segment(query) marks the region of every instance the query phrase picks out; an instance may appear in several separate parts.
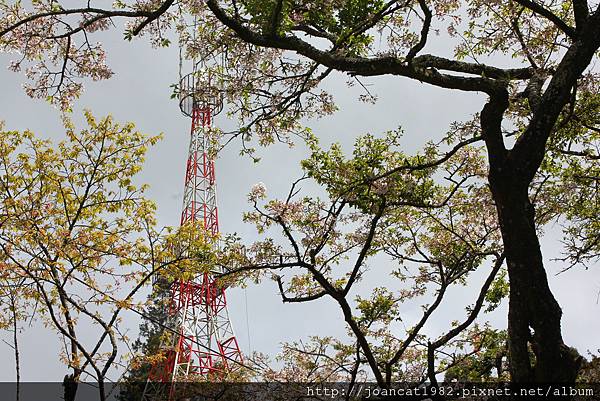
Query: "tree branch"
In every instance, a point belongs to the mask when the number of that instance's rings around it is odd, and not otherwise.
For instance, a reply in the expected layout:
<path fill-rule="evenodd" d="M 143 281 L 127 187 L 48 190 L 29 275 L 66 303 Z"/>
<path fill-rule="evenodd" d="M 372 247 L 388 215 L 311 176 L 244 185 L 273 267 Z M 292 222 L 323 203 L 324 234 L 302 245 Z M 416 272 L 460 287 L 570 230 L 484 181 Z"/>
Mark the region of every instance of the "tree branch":
<path fill-rule="evenodd" d="M 589 9 L 588 4 L 586 0 L 573 0 L 573 10 L 576 24 L 576 28 L 579 32 L 586 23 L 589 16 Z"/>
<path fill-rule="evenodd" d="M 277 3 L 273 11 L 271 18 L 271 23 L 270 34 L 273 36 L 277 36 L 277 30 L 280 24 L 281 18 L 282 18 L 283 0 L 277 0 Z"/>
<path fill-rule="evenodd" d="M 95 8 L 91 8 L 80 8 L 45 12 L 31 15 L 16 22 L 0 31 L 0 37 L 1 37 L 10 32 L 23 25 L 36 20 L 48 17 L 73 15 L 82 14 L 97 14 L 101 15 L 105 18 L 118 17 L 128 17 L 132 18 L 139 17 L 146 17 L 150 18 L 153 14 L 151 12 L 141 11 L 125 11 L 107 10 Z"/>
<path fill-rule="evenodd" d="M 559 29 L 572 39 L 576 39 L 578 35 L 574 28 L 570 26 L 564 21 L 559 17 L 551 11 L 545 8 L 541 5 L 531 0 L 513 0 L 530 10 L 539 15 L 549 20 Z"/>
<path fill-rule="evenodd" d="M 504 113 L 509 106 L 508 91 L 505 88 L 492 96 L 484 106 L 481 113 L 480 118 L 482 130 L 482 135 L 486 144 L 490 165 L 493 169 L 502 164 L 507 154 L 507 150 L 505 146 L 502 134 L 502 122 Z"/>
<path fill-rule="evenodd" d="M 409 65 L 395 57 L 390 56 L 374 58 L 348 57 L 329 51 L 323 51 L 304 41 L 294 36 L 280 36 L 276 37 L 266 36 L 253 31 L 229 15 L 218 4 L 216 0 L 207 0 L 207 5 L 218 19 L 225 25 L 234 31 L 241 39 L 254 45 L 292 51 L 315 61 L 325 66 L 355 75 L 369 76 L 390 74 L 408 77 L 437 86 L 445 88 L 479 92 L 493 93 L 499 88 L 495 80 L 485 77 L 465 77 L 438 73 L 436 67 L 424 68 L 413 65 Z M 447 65 L 451 66 L 457 64 L 449 59 Z M 457 63 L 462 66 L 467 63 Z M 506 71 L 503 75 L 509 75 Z"/>
<path fill-rule="evenodd" d="M 282 281 L 280 276 L 276 276 L 276 281 L 278 285 L 279 291 L 280 289 L 280 294 L 284 303 L 297 303 L 306 302 L 318 299 L 322 297 L 328 293 L 325 291 L 321 291 L 315 294 L 301 297 L 287 297 L 284 290 Z"/>
<path fill-rule="evenodd" d="M 378 206 L 377 212 L 373 217 L 370 224 L 368 233 L 367 237 L 357 258 L 353 269 L 349 277 L 345 287 L 342 292 L 343 297 L 347 295 L 356 279 L 362 265 L 371 247 L 374 238 L 378 223 L 382 216 L 385 210 L 386 204 L 385 198 L 383 198 Z"/>
<path fill-rule="evenodd" d="M 455 337 L 468 327 L 475 319 L 478 315 L 482 307 L 489 289 L 492 283 L 505 260 L 505 256 L 503 252 L 502 254 L 498 256 L 486 280 L 481 288 L 477 299 L 473 308 L 465 320 L 457 326 L 452 329 L 447 333 L 439 338 L 431 344 L 434 349 L 436 349 L 444 345 L 453 338 Z"/>
<path fill-rule="evenodd" d="M 557 67 L 547 87 L 539 101 L 538 112 L 534 113 L 525 131 L 517 141 L 509 155 L 512 166 L 520 172 L 523 182 L 531 182 L 545 155 L 547 141 L 564 106 L 569 102 L 571 91 L 579 78 L 589 65 L 600 45 L 600 9 L 597 9 L 589 18 L 579 37 L 569 48 Z"/>
<path fill-rule="evenodd" d="M 148 25 L 152 22 L 156 20 L 163 14 L 167 11 L 174 2 L 174 0 L 167 0 L 162 3 L 160 7 L 146 16 L 147 18 L 135 28 L 132 32 L 133 35 L 136 36 Z"/>
<path fill-rule="evenodd" d="M 418 43 L 410 49 L 405 59 L 410 64 L 415 56 L 425 47 L 432 20 L 432 13 L 424 0 L 418 0 L 419 5 L 424 14 L 424 20 L 423 25 L 421 31 L 420 39 Z"/>

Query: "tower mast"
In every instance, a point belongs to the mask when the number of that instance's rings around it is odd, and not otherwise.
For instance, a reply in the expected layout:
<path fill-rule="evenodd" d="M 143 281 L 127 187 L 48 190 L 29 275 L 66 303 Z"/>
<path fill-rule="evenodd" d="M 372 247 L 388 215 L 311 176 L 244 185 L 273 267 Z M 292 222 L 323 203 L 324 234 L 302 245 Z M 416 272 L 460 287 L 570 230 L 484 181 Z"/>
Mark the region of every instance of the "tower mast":
<path fill-rule="evenodd" d="M 228 315 L 225 291 L 215 279 L 214 274 L 221 271 L 215 270 L 203 273 L 191 280 L 176 280 L 169 284 L 169 316 L 172 322 L 172 341 L 162 350 L 166 358 L 159 363 L 155 363 L 151 368 L 142 401 L 169 400 L 173 398 L 174 386 L 177 382 L 186 382 L 201 378 L 221 377 L 243 363 L 243 358 Z M 216 141 L 211 130 L 212 118 L 223 110 L 223 92 L 209 70 L 200 69 L 182 77 L 179 88 L 180 108 L 183 114 L 191 118 L 191 132 L 184 184 L 183 208 L 181 218 L 181 225 L 192 224 L 206 231 L 213 239 L 219 232 L 214 153 L 213 147 Z"/>

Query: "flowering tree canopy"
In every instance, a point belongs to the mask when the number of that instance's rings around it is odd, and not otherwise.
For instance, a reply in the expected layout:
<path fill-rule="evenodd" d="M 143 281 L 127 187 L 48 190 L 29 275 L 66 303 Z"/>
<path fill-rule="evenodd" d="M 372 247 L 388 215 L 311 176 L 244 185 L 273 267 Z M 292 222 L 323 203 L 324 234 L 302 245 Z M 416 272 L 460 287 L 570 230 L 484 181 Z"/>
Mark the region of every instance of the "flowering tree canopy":
<path fill-rule="evenodd" d="M 149 137 L 134 130 L 134 124 L 119 125 L 109 117 L 98 120 L 88 111 L 86 117 L 89 128 L 77 132 L 69 119 L 65 119 L 66 139 L 56 145 L 36 138 L 32 132 L 0 131 L 0 262 L 1 302 L 12 306 L 3 310 L 0 320 L 3 328 L 26 318 L 37 319 L 57 333 L 64 347 L 59 350 L 60 358 L 71 372 L 65 380 L 76 385 L 81 375 L 98 381 L 101 399 L 105 399 L 104 380 L 120 368 L 128 355 L 121 349 L 130 342 L 122 328 L 122 312 L 131 311 L 143 314 L 144 303 L 135 296 L 145 286 L 149 285 L 153 276 L 161 276 L 173 279 L 182 278 L 207 270 L 211 238 L 198 234 L 198 228 L 185 226 L 177 231 L 167 232 L 157 229 L 154 203 L 145 197 L 146 186 L 134 184 L 135 176 L 141 169 L 147 149 L 159 140 L 159 136 Z M 89 327 L 98 327 L 90 339 Z"/>
<path fill-rule="evenodd" d="M 231 135 L 241 138 L 245 153 L 253 153 L 246 141 L 256 137 L 260 144 L 291 140 L 296 134 L 309 142 L 314 155 L 303 164 L 307 175 L 327 189 L 329 200 L 296 199 L 296 186 L 286 199 L 262 203 L 263 189 L 257 186 L 250 196 L 255 209 L 246 216 L 262 230 L 279 227 L 289 248 L 270 238 L 239 254 L 247 272 L 257 273 L 284 268 L 301 269 L 289 282 L 275 276 L 286 302 L 301 302 L 329 295 L 339 304 L 356 344 L 338 359 L 354 353 L 356 366 L 366 363 L 381 385 L 401 376 L 404 354 L 426 352 L 428 377 L 434 381 L 436 351 L 458 337 L 454 330 L 424 347 L 417 324 L 404 340 L 388 331 L 400 300 L 423 292 L 422 284 L 437 285 L 436 296 L 487 260 L 494 266 L 472 311 L 479 311 L 488 294 L 502 293 L 502 286 L 493 286 L 495 272 L 505 259 L 509 284 L 508 349 L 511 379 L 518 382 L 573 382 L 582 359 L 562 341 L 561 308 L 550 290 L 538 239 L 545 224 L 558 219 L 565 224 L 565 269 L 577 263 L 593 263 L 599 255 L 598 218 L 598 140 L 600 108 L 597 73 L 592 67 L 600 46 L 600 9 L 597 2 L 582 0 L 565 1 L 415 0 L 400 1 L 208 0 L 114 2 L 110 9 L 96 8 L 88 1 L 78 9 L 50 0 L 33 2 L 28 9 L 21 3 L 0 2 L 0 47 L 18 55 L 11 68 L 25 70 L 32 80 L 29 95 L 46 98 L 64 107 L 80 92 L 79 76 L 100 79 L 110 76 L 102 48 L 90 40 L 95 31 L 111 28 L 113 21 L 126 20 L 126 38 L 144 34 L 157 46 L 169 45 L 169 28 L 175 31 L 187 57 L 199 61 L 222 81 L 230 113 L 240 119 L 240 128 Z M 443 143 L 430 144 L 418 155 L 405 155 L 398 146 L 398 135 L 360 138 L 351 159 L 335 147 L 324 151 L 301 123 L 303 118 L 334 113 L 334 99 L 318 85 L 335 71 L 346 73 L 352 83 L 376 75 L 417 81 L 448 90 L 486 93 L 487 99 L 469 120 L 453 124 Z M 351 305 L 346 298 L 355 282 L 362 276 L 367 258 L 383 252 L 395 261 L 387 271 L 402 280 L 414 279 L 414 285 L 395 294 L 382 287 Z M 442 41 L 448 52 L 431 54 L 431 44 Z M 435 299 L 425 311 L 425 321 L 437 305 Z M 361 100 L 376 101 L 375 96 L 367 91 Z M 469 316 L 458 328 L 465 329 L 472 323 Z M 324 347 L 332 341 L 319 340 L 315 347 Z M 422 350 L 410 347 L 421 340 Z M 211 62 L 222 55 L 223 63 Z M 273 254 L 282 258 L 274 264 Z"/>

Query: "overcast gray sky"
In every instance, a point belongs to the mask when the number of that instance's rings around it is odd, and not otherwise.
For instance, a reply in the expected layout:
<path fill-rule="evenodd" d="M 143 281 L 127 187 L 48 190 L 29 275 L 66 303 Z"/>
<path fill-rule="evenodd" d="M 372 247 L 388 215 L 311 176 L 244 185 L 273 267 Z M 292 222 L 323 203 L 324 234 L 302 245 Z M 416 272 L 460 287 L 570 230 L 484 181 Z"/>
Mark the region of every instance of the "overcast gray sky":
<path fill-rule="evenodd" d="M 86 84 L 86 92 L 74 106 L 76 121 L 81 122 L 81 110 L 89 107 L 98 117 L 111 113 L 118 122 L 131 121 L 148 134 L 164 133 L 166 138 L 151 150 L 140 180 L 152 185 L 148 195 L 158 203 L 159 224 L 177 226 L 181 210 L 184 171 L 188 145 L 190 120 L 182 116 L 175 101 L 170 100 L 170 85 L 177 82 L 178 49 L 153 49 L 142 39 L 129 43 L 122 40 L 120 32 L 103 36 L 108 52 L 108 60 L 116 74 L 111 80 Z M 378 133 L 401 126 L 406 130 L 406 151 L 414 151 L 427 140 L 441 138 L 451 121 L 464 119 L 481 108 L 485 96 L 441 90 L 412 81 L 395 78 L 372 79 L 370 89 L 381 98 L 375 106 L 358 102 L 359 89 L 347 89 L 345 76 L 335 75 L 325 85 L 335 96 L 340 109 L 336 115 L 308 123 L 325 142 L 340 141 L 348 148 L 356 136 L 367 132 Z M 258 351 L 273 355 L 279 350 L 281 342 L 302 339 L 310 335 L 326 335 L 343 336 L 346 330 L 339 310 L 327 298 L 308 304 L 282 305 L 274 283 L 266 282 L 246 290 L 234 289 L 228 292 L 230 316 L 243 352 Z M 246 195 L 253 184 L 260 181 L 265 183 L 270 196 L 285 196 L 291 182 L 301 174 L 298 163 L 307 153 L 302 144 L 293 149 L 278 144 L 259 151 L 263 161 L 258 165 L 238 155 L 239 147 L 234 143 L 221 154 L 217 164 L 219 214 L 222 232 L 237 232 L 249 242 L 257 238 L 253 228 L 241 222 L 242 211 L 248 210 Z M 566 343 L 577 347 L 581 353 L 599 348 L 600 316 L 597 296 L 600 289 L 600 273 L 597 268 L 587 271 L 577 268 L 556 277 L 560 265 L 550 260 L 559 255 L 560 229 L 552 228 L 542 243 L 552 288 L 564 311 L 563 326 Z M 22 90 L 23 76 L 6 70 L 10 56 L 0 55 L 0 120 L 4 120 L 8 129 L 29 130 L 57 140 L 64 138 L 57 111 L 43 101 L 29 99 Z M 22 379 L 26 381 L 47 381 L 62 380 L 66 370 L 57 357 L 59 343 L 53 334 L 38 325 L 21 333 Z M 435 333 L 447 328 L 448 321 L 463 316 L 465 306 L 474 300 L 474 288 L 454 291 L 451 295 L 455 301 L 438 311 L 427 332 Z M 0 381 L 14 381 L 13 353 L 5 343 L 0 344 Z M 422 314 L 418 305 L 407 305 L 400 309 L 408 325 Z M 506 327 L 506 305 L 489 317 L 497 327 Z M 377 272 L 380 266 L 372 265 L 365 281 L 371 285 L 387 276 Z M 233 127 L 233 122 L 220 115 L 215 123 L 226 129 Z M 127 314 L 134 334 L 140 319 L 135 314 Z M 0 337 L 10 342 L 10 335 L 2 332 Z"/>

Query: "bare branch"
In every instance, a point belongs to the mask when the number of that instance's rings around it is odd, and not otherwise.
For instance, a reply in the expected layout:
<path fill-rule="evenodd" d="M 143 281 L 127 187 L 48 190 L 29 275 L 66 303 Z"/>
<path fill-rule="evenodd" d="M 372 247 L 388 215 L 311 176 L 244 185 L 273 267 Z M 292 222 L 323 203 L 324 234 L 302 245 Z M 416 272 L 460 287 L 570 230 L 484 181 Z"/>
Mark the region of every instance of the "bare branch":
<path fill-rule="evenodd" d="M 422 28 L 421 33 L 420 39 L 418 43 L 410 49 L 406 57 L 406 61 L 410 64 L 415 56 L 425 47 L 432 20 L 432 13 L 424 0 L 418 0 L 419 5 L 424 14 L 424 20 Z"/>
<path fill-rule="evenodd" d="M 322 297 L 328 293 L 325 291 L 321 291 L 314 294 L 300 297 L 289 297 L 285 295 L 285 290 L 284 290 L 282 281 L 280 276 L 276 276 L 276 281 L 278 285 L 279 291 L 280 289 L 280 294 L 284 303 L 297 303 L 306 302 L 318 299 Z"/>
<path fill-rule="evenodd" d="M 174 0 L 167 0 L 162 3 L 160 7 L 154 11 L 146 15 L 147 18 L 135 28 L 132 32 L 135 37 L 148 25 L 159 18 L 163 14 L 169 9 L 174 2 Z"/>

